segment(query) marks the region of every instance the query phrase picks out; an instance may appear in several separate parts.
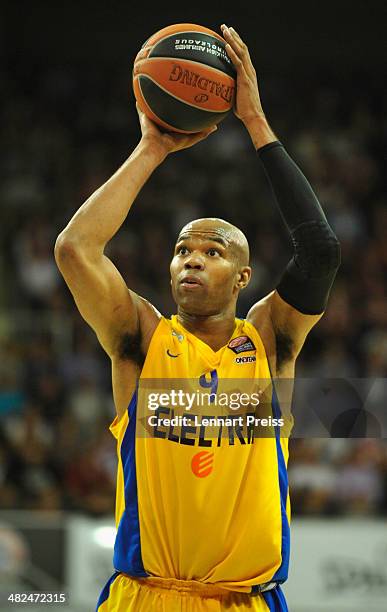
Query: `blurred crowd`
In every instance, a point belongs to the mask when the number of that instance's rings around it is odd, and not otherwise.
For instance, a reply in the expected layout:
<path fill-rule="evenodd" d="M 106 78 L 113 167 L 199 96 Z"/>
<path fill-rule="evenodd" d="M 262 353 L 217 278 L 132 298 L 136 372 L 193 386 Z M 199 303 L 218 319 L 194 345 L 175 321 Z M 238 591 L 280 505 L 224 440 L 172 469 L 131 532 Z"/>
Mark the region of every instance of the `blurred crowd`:
<path fill-rule="evenodd" d="M 5 69 L 1 84 L 0 235 L 1 244 L 0 325 L 0 508 L 63 509 L 82 511 L 92 515 L 112 514 L 114 503 L 116 459 L 115 442 L 107 427 L 114 417 L 109 362 L 89 328 L 81 318 L 52 258 L 55 239 L 82 202 L 113 173 L 136 145 L 140 134 L 132 94 L 128 93 L 131 73 L 108 66 L 42 65 L 32 63 Z M 386 177 L 382 163 L 386 130 L 386 102 L 372 76 L 335 74 L 333 70 L 317 79 L 311 74 L 263 76 L 261 86 L 263 103 L 273 128 L 310 180 L 341 243 L 342 261 L 326 314 L 308 338 L 296 369 L 300 377 L 385 378 L 387 370 L 387 310 L 386 306 L 387 234 Z M 175 311 L 170 293 L 168 268 L 176 234 L 185 222 L 201 216 L 221 216 L 244 229 L 251 245 L 253 280 L 241 296 L 238 313 L 243 318 L 252 303 L 274 288 L 291 254 L 291 246 L 258 159 L 242 125 L 231 115 L 205 143 L 167 159 L 144 187 L 124 225 L 106 250 L 131 288 L 151 301 L 167 317 Z M 383 439 L 315 439 L 293 439 L 289 471 L 294 514 L 387 514 L 387 445 Z"/>

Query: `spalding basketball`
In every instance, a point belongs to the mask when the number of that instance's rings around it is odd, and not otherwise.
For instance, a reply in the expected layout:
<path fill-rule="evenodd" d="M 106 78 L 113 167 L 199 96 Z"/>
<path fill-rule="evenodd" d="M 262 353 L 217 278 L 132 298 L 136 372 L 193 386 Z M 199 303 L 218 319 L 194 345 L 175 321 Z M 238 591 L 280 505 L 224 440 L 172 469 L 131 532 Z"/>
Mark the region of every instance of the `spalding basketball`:
<path fill-rule="evenodd" d="M 165 27 L 150 37 L 142 46 L 152 46 L 148 57 L 139 61 L 133 79 L 133 89 L 139 107 L 145 114 L 165 130 L 186 133 L 194 133 L 210 127 L 222 121 L 232 108 L 234 100 L 236 71 L 225 50 L 226 41 L 215 32 L 203 26 L 183 23 Z"/>

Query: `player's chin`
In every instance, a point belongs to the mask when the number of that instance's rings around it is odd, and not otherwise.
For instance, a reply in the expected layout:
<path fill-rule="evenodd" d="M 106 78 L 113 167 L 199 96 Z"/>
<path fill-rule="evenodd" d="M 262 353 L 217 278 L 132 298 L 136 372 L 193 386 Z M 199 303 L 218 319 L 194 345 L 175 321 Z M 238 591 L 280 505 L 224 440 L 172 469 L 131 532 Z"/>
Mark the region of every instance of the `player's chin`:
<path fill-rule="evenodd" d="M 207 302 L 204 295 L 193 294 L 189 295 L 185 294 L 181 295 L 180 291 L 176 296 L 176 301 L 177 305 L 185 311 L 190 314 L 195 315 L 207 316 L 213 314 L 213 307 L 209 304 Z"/>

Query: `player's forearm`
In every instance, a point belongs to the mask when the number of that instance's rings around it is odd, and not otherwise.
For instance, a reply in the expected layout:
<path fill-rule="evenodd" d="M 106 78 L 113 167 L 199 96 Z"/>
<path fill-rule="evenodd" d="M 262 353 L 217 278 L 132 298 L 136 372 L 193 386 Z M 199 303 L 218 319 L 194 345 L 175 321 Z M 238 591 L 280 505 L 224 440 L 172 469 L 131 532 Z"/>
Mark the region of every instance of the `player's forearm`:
<path fill-rule="evenodd" d="M 301 224 L 311 221 L 316 221 L 328 224 L 327 220 L 317 197 L 310 184 L 301 170 L 293 160 L 280 142 L 277 140 L 258 149 L 259 156 L 272 189 L 280 212 L 290 232 L 294 231 Z"/>
<path fill-rule="evenodd" d="M 165 156 L 150 144 L 141 141 L 130 156 L 108 181 L 95 191 L 78 210 L 60 236 L 59 242 L 68 240 L 79 245 L 79 248 L 103 250 L 108 241 L 112 238 L 122 225 L 138 193 L 156 168 L 163 160 Z"/>
<path fill-rule="evenodd" d="M 325 309 L 331 287 L 340 262 L 340 245 L 326 218 L 321 206 L 311 186 L 300 169 L 290 157 L 279 141 L 261 147 L 258 151 L 267 176 L 273 190 L 278 207 L 291 236 L 294 249 L 294 255 L 276 289 L 284 300 L 305 314 L 320 314 Z"/>
<path fill-rule="evenodd" d="M 255 148 L 257 150 L 262 147 L 278 140 L 276 136 L 270 126 L 262 110 L 262 113 L 259 113 L 252 117 L 248 119 L 242 120 L 249 134 Z"/>

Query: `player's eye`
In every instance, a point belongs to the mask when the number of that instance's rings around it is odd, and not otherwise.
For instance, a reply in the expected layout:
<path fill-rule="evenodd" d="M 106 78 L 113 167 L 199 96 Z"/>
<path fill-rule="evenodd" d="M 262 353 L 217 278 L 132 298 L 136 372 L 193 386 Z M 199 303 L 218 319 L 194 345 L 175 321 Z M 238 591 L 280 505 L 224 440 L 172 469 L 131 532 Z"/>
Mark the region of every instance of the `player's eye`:
<path fill-rule="evenodd" d="M 214 248 L 212 248 L 208 250 L 207 253 L 210 257 L 214 257 L 220 254 L 218 250 Z"/>
<path fill-rule="evenodd" d="M 182 246 L 178 248 L 177 253 L 179 255 L 183 255 L 183 256 L 187 254 L 188 254 L 188 249 L 184 246 Z"/>

